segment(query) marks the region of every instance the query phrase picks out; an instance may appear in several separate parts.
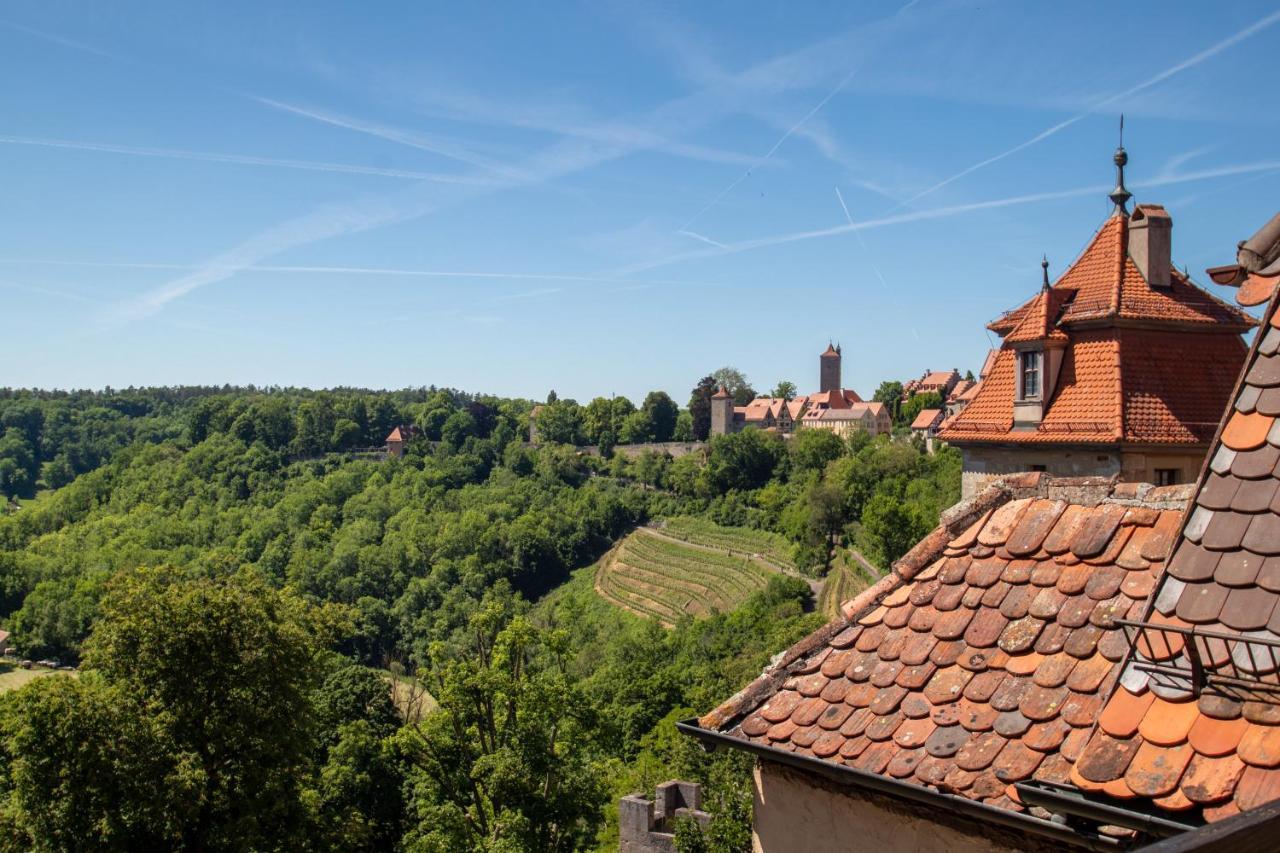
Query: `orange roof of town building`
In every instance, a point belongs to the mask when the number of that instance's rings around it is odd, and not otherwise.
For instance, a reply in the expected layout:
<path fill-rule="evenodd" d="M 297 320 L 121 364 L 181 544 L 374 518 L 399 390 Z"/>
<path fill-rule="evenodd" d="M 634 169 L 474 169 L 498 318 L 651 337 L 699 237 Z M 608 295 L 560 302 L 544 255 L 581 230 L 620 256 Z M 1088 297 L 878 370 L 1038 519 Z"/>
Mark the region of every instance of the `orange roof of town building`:
<path fill-rule="evenodd" d="M 1240 334 L 1254 324 L 1249 316 L 1195 286 L 1186 276 L 1173 269 L 1168 288 L 1149 287 L 1126 250 L 1129 218 L 1118 212 L 1104 223 L 1081 255 L 1051 287 L 1043 287 L 1027 303 L 992 322 L 988 328 L 1004 336 L 1004 344 L 984 366 L 983 379 L 964 410 L 948 420 L 939 436 L 953 443 L 993 442 L 1027 444 L 1205 444 L 1210 440 L 1246 350 Z M 1017 373 L 1016 342 L 1058 341 L 1065 351 L 1055 390 L 1036 429 L 1013 429 Z M 1148 216 L 1156 206 L 1139 206 Z"/>
<path fill-rule="evenodd" d="M 852 404 L 847 408 L 811 408 L 805 412 L 803 419 L 807 421 L 826 420 L 859 420 L 869 415 L 874 418 L 888 415 L 887 410 L 882 402 L 857 402 Z"/>
<path fill-rule="evenodd" d="M 941 409 L 922 409 L 909 427 L 914 430 L 929 429 L 939 418 L 943 412 Z"/>
<path fill-rule="evenodd" d="M 893 572 L 843 607 L 845 615 L 792 648 L 741 694 L 702 718 L 699 725 L 775 749 L 799 753 L 1016 811 L 1024 810 L 1013 783 L 1031 779 L 1066 783 L 1119 671 L 1129 645 L 1115 618 L 1138 615 L 1155 583 L 1191 488 L 1185 486 L 1150 489 L 1139 502 L 1133 485 L 1113 487 L 1106 480 L 1064 480 L 1031 473 L 1008 478 L 944 514 L 941 525 L 894 566 Z M 1093 500 L 1077 499 L 1084 490 L 1093 492 Z"/>
<path fill-rule="evenodd" d="M 959 376 L 958 371 L 936 371 L 927 373 L 919 382 L 919 386 L 941 387 L 951 382 L 953 378 L 958 379 Z"/>
<path fill-rule="evenodd" d="M 1166 570 L 1137 625 L 1132 626 L 1136 647 L 1070 777 L 1077 787 L 1176 811 L 1202 807 L 1205 819 L 1215 821 L 1280 797 L 1280 578 L 1280 317 L 1274 295 L 1217 437 Z M 1252 300 L 1262 289 L 1275 295 L 1280 279 L 1280 267 L 1271 276 L 1251 275 Z"/>
<path fill-rule="evenodd" d="M 807 400 L 810 406 L 834 408 L 846 408 L 854 404 L 863 402 L 860 396 L 852 389 L 839 389 L 832 391 L 818 392 L 807 396 Z"/>

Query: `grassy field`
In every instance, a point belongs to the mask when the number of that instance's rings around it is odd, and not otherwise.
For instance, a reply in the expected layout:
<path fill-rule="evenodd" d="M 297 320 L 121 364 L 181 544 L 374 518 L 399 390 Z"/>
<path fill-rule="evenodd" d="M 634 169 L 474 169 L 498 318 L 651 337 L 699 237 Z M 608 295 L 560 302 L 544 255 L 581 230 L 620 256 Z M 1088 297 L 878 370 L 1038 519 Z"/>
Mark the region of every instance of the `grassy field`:
<path fill-rule="evenodd" d="M 21 687 L 30 682 L 39 678 L 54 675 L 75 675 L 70 672 L 46 669 L 37 667 L 27 670 L 10 663 L 0 663 L 0 693 L 7 692 Z"/>
<path fill-rule="evenodd" d="M 675 516 L 661 521 L 656 526 L 665 534 L 691 543 L 709 546 L 735 554 L 756 554 L 781 567 L 790 569 L 794 567 L 791 557 L 792 545 L 783 537 L 770 532 L 747 528 L 722 526 L 701 518 L 686 516 Z"/>
<path fill-rule="evenodd" d="M 838 615 L 840 604 L 854 597 L 869 586 L 871 582 L 857 563 L 842 553 L 837 558 L 827 575 L 818 604 L 819 612 L 829 619 Z"/>
<path fill-rule="evenodd" d="M 386 670 L 378 670 L 389 682 L 393 703 L 407 721 L 415 722 L 424 715 L 436 709 L 438 705 L 435 699 L 416 678 L 405 674 Z"/>
<path fill-rule="evenodd" d="M 763 588 L 773 571 L 764 564 L 747 556 L 745 552 L 732 553 L 707 544 L 695 545 L 667 540 L 642 527 L 630 535 L 602 560 L 596 576 L 596 590 L 610 603 L 641 616 L 653 617 L 669 627 L 685 614 L 696 616 L 709 614 L 713 610 L 729 611 L 755 591 Z"/>

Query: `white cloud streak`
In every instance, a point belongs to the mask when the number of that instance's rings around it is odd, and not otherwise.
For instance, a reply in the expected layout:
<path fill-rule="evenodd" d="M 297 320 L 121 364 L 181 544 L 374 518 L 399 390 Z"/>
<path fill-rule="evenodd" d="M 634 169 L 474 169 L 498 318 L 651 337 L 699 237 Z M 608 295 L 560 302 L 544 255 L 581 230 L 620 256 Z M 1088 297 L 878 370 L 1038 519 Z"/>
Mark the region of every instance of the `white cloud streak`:
<path fill-rule="evenodd" d="M 5 144 L 110 153 L 131 156 L 284 168 L 313 171 L 364 175 L 461 184 L 491 183 L 474 177 L 336 163 L 176 149 L 131 146 L 103 143 L 45 138 L 0 135 L 0 144 Z"/>
<path fill-rule="evenodd" d="M 1049 127 L 1021 143 L 972 165 L 912 196 L 898 207 L 904 207 L 990 165 L 1005 159 L 1050 137 L 1104 108 L 1137 94 L 1204 62 L 1280 21 L 1280 11 L 1276 11 L 1215 44 L 1121 92 L 1102 98 L 1084 110 Z"/>
<path fill-rule="evenodd" d="M 439 135 L 408 131 L 331 112 L 307 108 L 263 97 L 253 97 L 255 101 L 269 107 L 315 121 L 360 133 L 435 154 L 518 181 L 527 181 L 530 175 L 478 153 L 463 145 Z"/>
<path fill-rule="evenodd" d="M 622 276 L 679 262 L 739 253 L 751 250 L 834 236 L 871 229 L 944 218 L 985 210 L 1106 193 L 1109 187 L 1098 185 L 1066 190 L 1037 193 L 888 215 L 821 229 L 791 232 L 725 244 L 724 248 L 689 251 L 613 271 L 613 275 Z M 1134 183 L 1135 189 L 1178 184 L 1237 175 L 1270 172 L 1280 173 L 1280 160 L 1273 160 L 1211 168 Z"/>
<path fill-rule="evenodd" d="M 728 248 L 725 244 L 714 240 L 698 233 L 682 229 L 676 232 L 681 235 L 689 237 L 693 239 L 713 246 L 719 248 Z"/>
<path fill-rule="evenodd" d="M 781 146 L 797 131 L 815 115 L 851 81 L 857 72 L 856 68 L 847 73 L 826 95 L 796 122 L 787 129 L 761 158 L 722 190 L 691 217 L 679 230 L 683 234 L 704 214 L 718 203 L 751 175 L 752 171 L 768 162 Z"/>

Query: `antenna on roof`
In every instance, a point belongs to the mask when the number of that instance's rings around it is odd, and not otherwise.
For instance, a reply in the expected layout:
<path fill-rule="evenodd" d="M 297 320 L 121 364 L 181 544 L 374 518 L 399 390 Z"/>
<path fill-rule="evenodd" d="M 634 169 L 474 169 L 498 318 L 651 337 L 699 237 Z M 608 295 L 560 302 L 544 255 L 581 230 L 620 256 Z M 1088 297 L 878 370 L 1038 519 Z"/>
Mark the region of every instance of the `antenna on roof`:
<path fill-rule="evenodd" d="M 1042 285 L 1043 289 L 1048 290 L 1050 286 L 1049 276 L 1048 272 L 1049 264 L 1047 260 L 1047 254 L 1042 256 L 1042 268 L 1043 280 Z"/>
<path fill-rule="evenodd" d="M 1113 158 L 1117 171 L 1117 184 L 1109 196 L 1115 205 L 1115 212 L 1127 215 L 1126 205 L 1131 196 L 1124 184 L 1124 168 L 1128 161 L 1128 156 L 1123 146 L 1123 113 L 1120 117 L 1120 134 L 1119 145 L 1115 152 Z"/>

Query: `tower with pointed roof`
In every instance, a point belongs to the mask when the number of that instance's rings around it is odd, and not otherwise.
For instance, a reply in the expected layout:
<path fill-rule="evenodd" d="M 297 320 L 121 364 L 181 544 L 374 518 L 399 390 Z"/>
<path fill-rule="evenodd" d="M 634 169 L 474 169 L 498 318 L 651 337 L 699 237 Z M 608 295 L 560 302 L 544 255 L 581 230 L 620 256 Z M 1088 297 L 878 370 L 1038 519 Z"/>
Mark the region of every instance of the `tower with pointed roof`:
<path fill-rule="evenodd" d="M 820 392 L 838 391 L 842 388 L 841 371 L 842 356 L 840 347 L 829 342 L 827 349 L 820 355 Z"/>
<path fill-rule="evenodd" d="M 1123 172 L 1129 157 L 1121 146 L 1114 155 L 1118 183 L 1109 196 L 1115 208 L 1080 255 L 1051 285 L 1046 265 L 1042 284 L 1028 301 L 991 322 L 987 328 L 1004 338 L 987 374 L 965 409 L 945 422 L 938 437 L 963 450 L 965 496 L 973 494 L 992 477 L 1031 469 L 1067 476 L 1117 476 L 1122 480 L 1168 484 L 1194 481 L 1246 350 L 1241 334 L 1255 324 L 1249 316 L 1197 286 L 1171 264 L 1172 217 L 1160 204 L 1138 204 L 1130 214 Z"/>
<path fill-rule="evenodd" d="M 723 435 L 734 431 L 734 398 L 722 384 L 710 399 L 711 411 L 711 420 L 710 435 Z"/>

